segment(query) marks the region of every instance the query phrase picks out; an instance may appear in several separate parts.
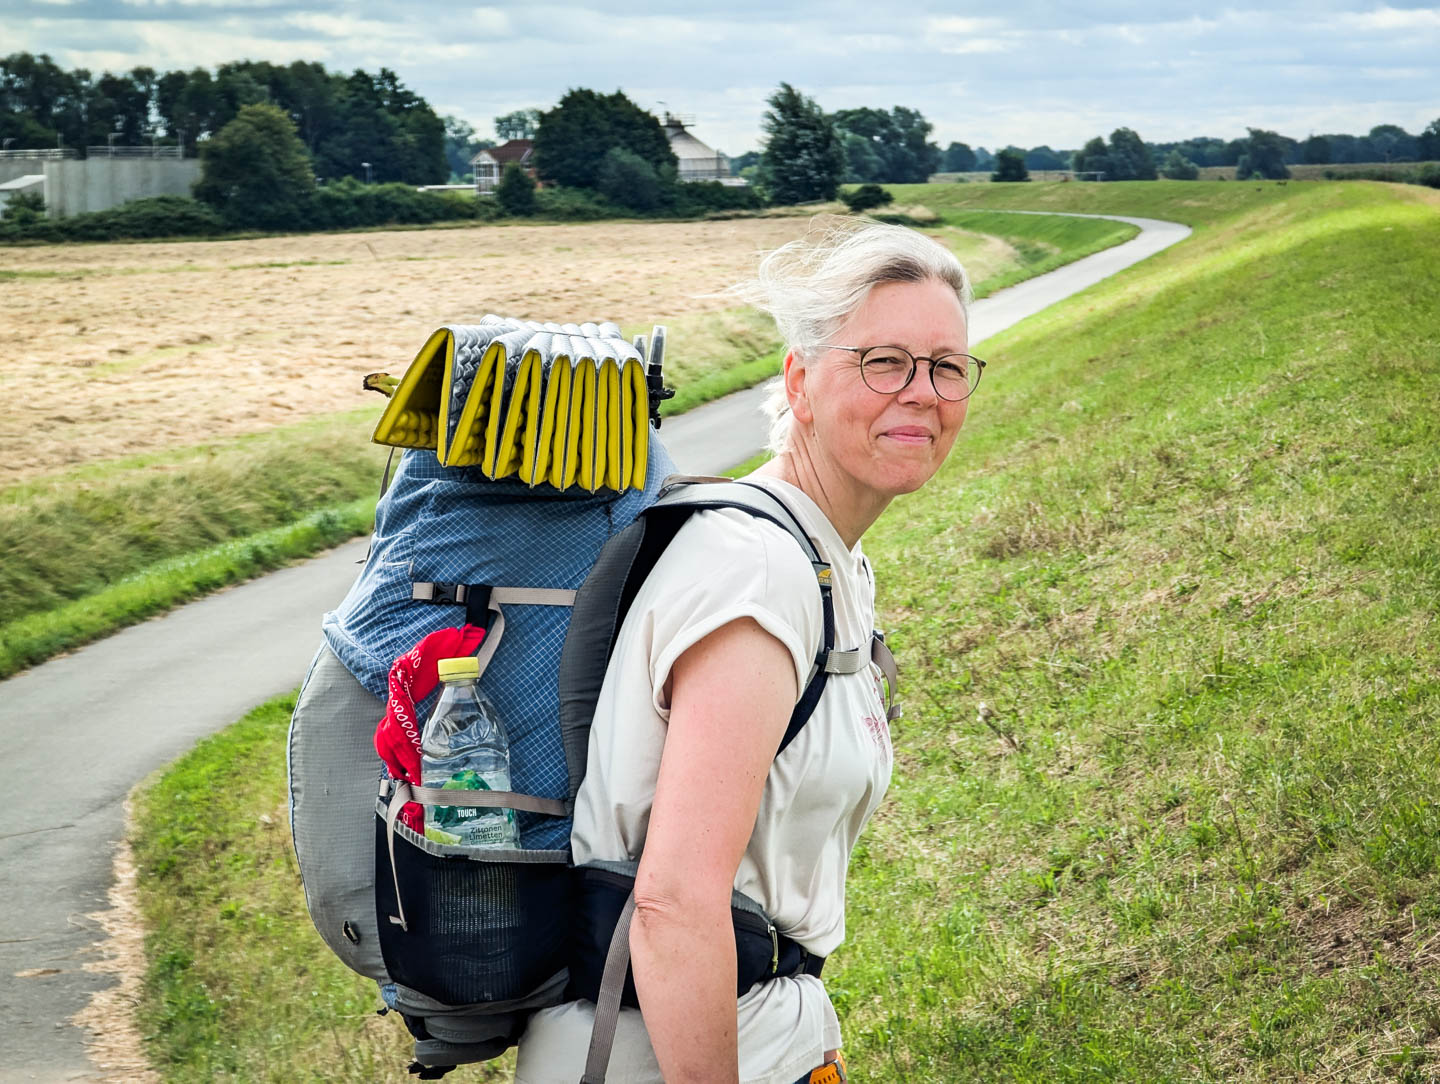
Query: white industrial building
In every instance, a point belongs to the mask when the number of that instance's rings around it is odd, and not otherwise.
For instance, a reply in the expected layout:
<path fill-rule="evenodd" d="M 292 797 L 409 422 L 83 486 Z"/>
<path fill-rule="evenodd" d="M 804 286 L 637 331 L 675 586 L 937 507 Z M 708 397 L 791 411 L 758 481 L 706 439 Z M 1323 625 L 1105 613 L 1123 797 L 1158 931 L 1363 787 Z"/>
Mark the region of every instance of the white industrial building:
<path fill-rule="evenodd" d="M 694 117 L 673 114 L 666 111 L 662 126 L 677 160 L 678 178 L 681 182 L 706 181 L 716 181 L 728 185 L 745 185 L 745 180 L 731 176 L 728 156 L 702 142 L 687 130 L 694 122 Z"/>

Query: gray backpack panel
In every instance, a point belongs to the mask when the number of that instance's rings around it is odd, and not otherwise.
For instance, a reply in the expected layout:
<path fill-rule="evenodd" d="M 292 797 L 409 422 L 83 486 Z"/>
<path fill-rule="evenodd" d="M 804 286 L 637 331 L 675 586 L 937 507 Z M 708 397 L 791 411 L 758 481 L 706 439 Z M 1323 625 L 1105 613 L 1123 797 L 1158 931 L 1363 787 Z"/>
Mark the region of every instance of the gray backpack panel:
<path fill-rule="evenodd" d="M 381 770 L 373 742 L 376 724 L 384 716 L 384 705 L 355 678 L 328 646 L 320 647 L 301 690 L 289 733 L 287 762 L 291 803 L 291 826 L 309 911 L 319 934 L 340 959 L 356 972 L 381 982 L 388 981 L 378 939 L 374 881 L 375 849 L 374 806 Z"/>

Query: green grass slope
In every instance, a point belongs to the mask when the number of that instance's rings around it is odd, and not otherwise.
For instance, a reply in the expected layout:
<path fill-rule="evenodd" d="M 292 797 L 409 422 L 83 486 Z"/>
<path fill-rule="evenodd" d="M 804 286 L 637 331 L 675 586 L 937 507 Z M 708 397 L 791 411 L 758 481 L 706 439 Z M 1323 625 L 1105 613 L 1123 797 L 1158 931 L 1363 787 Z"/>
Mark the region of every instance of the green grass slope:
<path fill-rule="evenodd" d="M 996 339 L 967 427 L 942 474 L 923 492 L 897 502 L 867 537 L 885 620 L 901 659 L 906 716 L 894 725 L 895 783 L 851 866 L 846 943 L 825 970 L 856 1081 L 1429 1080 L 1440 1060 L 1440 635 L 1440 421 L 1433 405 L 1440 387 L 1440 201 L 1419 189 L 1334 184 L 1231 196 L 1188 185 L 1196 237 Z M 399 1024 L 370 1017 L 371 994 L 321 947 L 306 918 L 284 825 L 283 736 L 289 706 L 281 701 L 199 747 L 140 799 L 137 842 L 151 966 L 144 1004 L 153 1058 L 169 1079 L 379 1079 L 404 1060 Z M 1109 185 L 1141 205 L 1114 209 L 1178 218 L 1147 185 Z"/>
<path fill-rule="evenodd" d="M 1440 416 L 1440 200 L 1380 185 L 1291 189 L 1249 211 L 1206 205 L 1196 238 L 995 340 L 967 430 L 939 480 L 893 508 L 868 543 L 909 682 L 909 716 L 895 727 L 896 784 L 852 871 L 848 940 L 830 977 L 859 1079 L 1122 1080 L 1415 1079 L 1434 1073 L 1439 1044 L 1440 861 L 1440 635 Z M 1177 218 L 1143 190 L 1137 211 Z"/>

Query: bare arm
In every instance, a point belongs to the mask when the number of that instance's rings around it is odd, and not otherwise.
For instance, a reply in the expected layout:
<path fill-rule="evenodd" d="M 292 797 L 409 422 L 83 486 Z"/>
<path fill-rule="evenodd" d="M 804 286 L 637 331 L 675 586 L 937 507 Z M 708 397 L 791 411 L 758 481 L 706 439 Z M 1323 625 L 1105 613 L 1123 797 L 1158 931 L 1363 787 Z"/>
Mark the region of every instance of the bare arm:
<path fill-rule="evenodd" d="M 636 909 L 630 937 L 636 986 L 645 1022 L 666 1082 L 734 1082 L 738 1079 L 735 951 L 730 902 L 735 873 L 753 830 L 768 771 L 797 696 L 795 668 L 787 648 L 746 617 L 721 627 L 692 646 L 673 665 L 669 724 L 645 846 L 636 879 Z"/>

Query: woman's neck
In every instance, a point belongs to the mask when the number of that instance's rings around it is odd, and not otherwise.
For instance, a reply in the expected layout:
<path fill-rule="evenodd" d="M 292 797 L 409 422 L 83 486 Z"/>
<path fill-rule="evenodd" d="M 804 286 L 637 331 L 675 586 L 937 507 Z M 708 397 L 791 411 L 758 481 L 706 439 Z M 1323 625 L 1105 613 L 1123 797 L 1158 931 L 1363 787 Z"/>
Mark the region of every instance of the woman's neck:
<path fill-rule="evenodd" d="M 818 506 L 834 528 L 847 548 L 853 549 L 870 525 L 878 519 L 892 499 L 890 495 L 880 494 L 845 477 L 843 473 L 827 467 L 823 459 L 811 453 L 801 440 L 796 439 L 790 449 L 757 468 L 756 474 L 777 478 L 799 488 Z"/>

